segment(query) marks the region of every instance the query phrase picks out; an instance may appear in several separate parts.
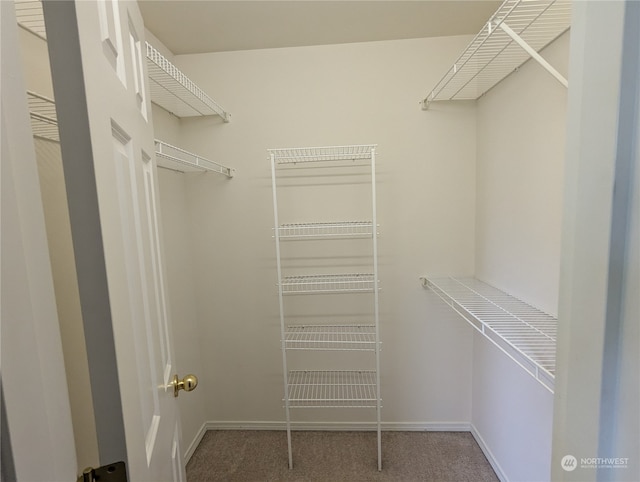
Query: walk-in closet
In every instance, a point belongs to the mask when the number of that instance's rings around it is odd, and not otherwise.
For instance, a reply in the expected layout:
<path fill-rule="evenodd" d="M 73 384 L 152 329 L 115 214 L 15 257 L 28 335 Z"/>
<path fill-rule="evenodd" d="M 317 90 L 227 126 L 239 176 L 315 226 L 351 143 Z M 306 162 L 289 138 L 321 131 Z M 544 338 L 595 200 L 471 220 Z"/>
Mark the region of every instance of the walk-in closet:
<path fill-rule="evenodd" d="M 640 3 L 554 0 L 372 2 L 94 1 L 58 2 L 15 0 L 2 8 L 11 15 L 21 70 L 14 85 L 23 87 L 40 193 L 62 349 L 77 476 L 85 469 L 126 461 L 129 480 L 190 480 L 320 480 L 323 472 L 339 478 L 338 460 L 348 465 L 344 477 L 366 480 L 410 480 L 422 473 L 429 480 L 537 480 L 637 480 L 640 475 L 638 360 L 638 167 Z M 22 439 L 11 432 L 18 473 Z M 9 427 L 14 402 L 8 397 Z"/>

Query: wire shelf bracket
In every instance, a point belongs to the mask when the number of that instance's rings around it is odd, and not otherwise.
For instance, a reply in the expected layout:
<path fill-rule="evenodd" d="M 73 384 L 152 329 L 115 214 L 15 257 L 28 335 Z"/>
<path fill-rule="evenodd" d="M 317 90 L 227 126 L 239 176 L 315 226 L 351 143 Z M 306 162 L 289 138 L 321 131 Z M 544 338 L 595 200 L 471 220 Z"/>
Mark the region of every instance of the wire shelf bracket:
<path fill-rule="evenodd" d="M 553 394 L 554 389 L 556 357 L 557 319 L 498 289 L 474 278 L 440 278 L 420 277 L 422 285 L 430 289 L 474 328 Z"/>
<path fill-rule="evenodd" d="M 156 139 L 155 144 L 156 160 L 159 167 L 180 172 L 215 172 L 224 175 L 229 178 L 233 178 L 235 174 L 235 169 L 228 167 L 167 143 Z"/>
<path fill-rule="evenodd" d="M 571 0 L 505 0 L 452 66 L 431 91 L 421 102 L 423 110 L 427 110 L 432 102 L 448 100 L 476 100 L 531 58 L 537 62 L 565 87 L 568 87 L 568 80 L 538 53 L 571 27 Z"/>
<path fill-rule="evenodd" d="M 226 122 L 230 122 L 231 114 L 225 110 L 156 49 L 147 42 L 146 49 L 148 74 L 150 82 L 151 100 L 161 107 L 179 117 L 186 117 L 218 115 Z"/>

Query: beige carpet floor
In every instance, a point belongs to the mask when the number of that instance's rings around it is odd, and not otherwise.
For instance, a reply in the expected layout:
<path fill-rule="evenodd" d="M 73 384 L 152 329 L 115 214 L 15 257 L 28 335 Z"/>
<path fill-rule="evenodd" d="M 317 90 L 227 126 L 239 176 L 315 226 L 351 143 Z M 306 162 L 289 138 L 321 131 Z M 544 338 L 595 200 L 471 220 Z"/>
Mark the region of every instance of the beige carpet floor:
<path fill-rule="evenodd" d="M 377 448 L 375 432 L 354 432 L 298 431 L 292 432 L 294 467 L 290 471 L 287 466 L 287 454 L 286 431 L 207 431 L 187 466 L 187 482 L 228 481 L 258 482 L 269 481 L 320 481 L 324 482 L 391 481 L 414 482 L 422 481 L 453 482 L 494 482 L 498 480 L 486 458 L 470 433 L 466 432 L 382 432 L 383 471 L 377 472 Z"/>

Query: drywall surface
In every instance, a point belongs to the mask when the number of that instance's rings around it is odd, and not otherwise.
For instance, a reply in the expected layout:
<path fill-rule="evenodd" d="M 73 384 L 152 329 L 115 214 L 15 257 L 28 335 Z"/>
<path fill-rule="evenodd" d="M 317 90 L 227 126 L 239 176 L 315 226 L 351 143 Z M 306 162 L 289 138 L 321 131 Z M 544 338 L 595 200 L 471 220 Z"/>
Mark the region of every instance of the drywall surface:
<path fill-rule="evenodd" d="M 476 276 L 557 317 L 560 256 L 560 246 L 566 116 L 567 90 L 536 62 L 530 61 L 523 67 L 497 86 L 478 101 L 477 194 L 476 223 Z M 568 68 L 569 34 L 566 33 L 543 52 L 544 57 L 566 77 Z"/>
<path fill-rule="evenodd" d="M 502 480 L 517 481 L 540 481 L 549 480 L 550 474 L 552 435 L 553 395 L 483 336 L 476 332 L 474 340 L 473 404 L 472 421 L 476 436 L 480 436 L 486 452 L 491 454 L 490 460 Z"/>
<path fill-rule="evenodd" d="M 342 45 L 176 56 L 174 62 L 233 115 L 229 125 L 216 118 L 181 120 L 180 146 L 237 169 L 231 181 L 214 173 L 185 175 L 203 368 L 201 379 L 208 419 L 229 426 L 284 422 L 283 391 L 271 183 L 267 148 L 378 143 L 377 174 L 382 355 L 381 360 L 383 422 L 395 427 L 459 427 L 470 420 L 472 332 L 419 285 L 418 277 L 426 273 L 472 273 L 474 268 L 474 231 L 476 123 L 474 103 L 437 103 L 427 112 L 421 111 L 419 101 L 455 59 L 470 37 L 451 37 Z M 307 196 L 282 195 L 296 206 L 282 222 L 329 220 L 316 218 L 324 207 L 329 216 L 348 216 L 357 211 L 362 185 L 349 187 L 354 181 L 347 175 L 334 188 L 314 179 L 299 179 Z M 285 265 L 312 273 L 332 257 L 340 269 L 363 264 L 368 252 L 349 246 L 332 245 L 312 256 L 290 252 Z M 375 413 L 345 409 L 328 411 L 310 410 L 294 411 L 294 421 L 349 424 L 375 421 Z M 335 295 L 287 301 L 287 314 L 300 314 L 299 308 L 331 309 L 331 316 L 352 315 L 343 299 Z M 339 366 L 339 354 L 313 358 L 311 365 Z"/>
<path fill-rule="evenodd" d="M 567 90 L 536 63 L 530 61 L 478 101 L 477 137 L 476 276 L 481 279 L 549 313 L 557 315 L 561 236 L 561 225 Z M 509 480 L 546 480 L 550 477 L 553 395 L 505 356 L 479 334 L 474 339 L 473 397 L 473 424 L 500 467 L 503 477 Z M 566 77 L 570 36 L 566 33 L 543 52 L 544 57 Z"/>

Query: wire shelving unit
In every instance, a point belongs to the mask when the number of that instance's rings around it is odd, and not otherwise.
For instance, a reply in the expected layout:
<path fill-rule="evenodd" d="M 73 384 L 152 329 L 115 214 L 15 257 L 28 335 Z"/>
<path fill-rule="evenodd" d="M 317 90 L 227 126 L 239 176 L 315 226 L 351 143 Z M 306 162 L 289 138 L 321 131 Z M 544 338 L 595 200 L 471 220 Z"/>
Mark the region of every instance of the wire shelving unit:
<path fill-rule="evenodd" d="M 375 325 L 369 324 L 342 324 L 338 325 L 286 325 L 284 336 L 286 350 L 318 350 L 341 351 L 375 351 Z"/>
<path fill-rule="evenodd" d="M 377 245 L 376 183 L 375 172 L 376 145 L 351 145 L 339 146 L 275 149 L 268 150 L 271 163 L 274 216 L 274 230 L 280 314 L 281 342 L 284 382 L 284 400 L 287 432 L 289 468 L 293 467 L 291 440 L 291 410 L 301 408 L 352 408 L 375 409 L 377 425 L 378 470 L 382 470 L 381 433 L 380 353 Z M 308 167 L 320 165 L 335 168 L 354 165 L 371 174 L 371 220 L 297 223 L 280 224 L 278 205 L 278 171 L 290 169 L 295 165 L 308 163 Z M 371 273 L 316 274 L 285 276 L 282 264 L 282 243 L 309 240 L 329 240 L 342 239 L 344 243 L 372 243 Z M 359 294 L 368 293 L 373 295 L 370 318 L 357 323 L 346 321 L 342 323 L 288 324 L 285 303 L 287 295 Z M 288 370 L 288 351 L 307 351 L 324 352 L 349 351 L 362 353 L 368 363 L 376 368 L 369 370 Z M 307 246 L 312 250 L 319 249 L 316 242 Z M 327 313 L 311 313 L 317 318 Z M 291 186 L 289 178 L 286 185 Z"/>
<path fill-rule="evenodd" d="M 373 274 L 363 273 L 357 273 L 353 274 L 338 274 L 316 275 L 292 276 L 281 278 L 280 285 L 283 294 L 302 294 L 325 293 L 374 292 L 376 282 Z"/>
<path fill-rule="evenodd" d="M 155 148 L 157 164 L 160 167 L 180 172 L 203 172 L 207 171 L 222 174 L 230 178 L 234 177 L 235 169 L 228 167 L 167 143 L 159 140 L 155 140 Z"/>
<path fill-rule="evenodd" d="M 371 237 L 373 234 L 373 224 L 369 221 L 348 221 L 344 222 L 320 223 L 306 223 L 282 224 L 278 227 L 280 240 L 290 239 L 323 238 L 329 238 L 333 237 L 337 238 L 348 237 Z"/>
<path fill-rule="evenodd" d="M 14 0 L 16 20 L 19 26 L 30 32 L 34 35 L 46 41 L 46 34 L 42 2 L 39 0 Z"/>
<path fill-rule="evenodd" d="M 146 46 L 147 66 L 150 82 L 151 100 L 155 103 L 178 117 L 185 117 L 219 115 L 226 123 L 230 121 L 231 115 L 226 111 L 147 41 Z"/>
<path fill-rule="evenodd" d="M 288 388 L 290 408 L 375 408 L 377 404 L 376 371 L 323 371 L 291 370 L 288 376 Z"/>
<path fill-rule="evenodd" d="M 34 137 L 48 140 L 56 142 L 60 142 L 55 103 L 52 99 L 46 97 L 31 91 L 27 91 L 27 99 L 31 122 L 32 132 Z"/>
<path fill-rule="evenodd" d="M 505 0 L 468 46 L 422 102 L 423 109 L 427 109 L 432 102 L 442 100 L 473 100 L 477 99 L 532 57 L 561 83 L 567 88 L 568 84 L 566 79 L 538 53 L 571 27 L 571 0 Z"/>
<path fill-rule="evenodd" d="M 546 388 L 553 393 L 555 376 L 557 319 L 498 289 L 474 278 L 428 278 L 423 278 L 423 284 L 428 287 L 477 330 Z"/>
<path fill-rule="evenodd" d="M 364 160 L 371 160 L 372 153 L 375 149 L 376 145 L 350 145 L 348 146 L 340 146 L 318 147 L 294 148 L 268 149 L 273 159 L 276 164 L 296 164 L 310 162 L 345 161 Z"/>

